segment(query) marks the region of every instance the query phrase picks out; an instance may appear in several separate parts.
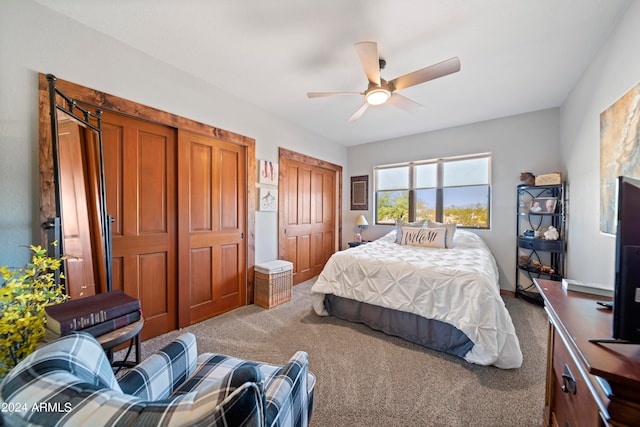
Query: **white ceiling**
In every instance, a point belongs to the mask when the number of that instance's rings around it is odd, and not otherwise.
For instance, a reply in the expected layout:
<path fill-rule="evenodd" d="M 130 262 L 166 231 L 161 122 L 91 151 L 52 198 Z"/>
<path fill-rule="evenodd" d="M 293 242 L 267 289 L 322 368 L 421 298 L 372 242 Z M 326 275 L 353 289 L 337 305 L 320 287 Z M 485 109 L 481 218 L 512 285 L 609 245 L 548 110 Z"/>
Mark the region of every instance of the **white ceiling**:
<path fill-rule="evenodd" d="M 631 0 L 212 0 L 35 0 L 40 3 L 283 118 L 341 144 L 349 146 L 547 108 L 560 106 Z M 345 121 L 364 102 L 359 95 L 312 99 L 306 97 L 306 91 L 364 91 L 368 84 L 353 44 L 366 40 L 377 41 L 380 55 L 388 63 L 381 76 L 388 80 L 455 56 L 461 59 L 461 72 L 403 90 L 401 94 L 423 105 L 424 109 L 417 113 L 409 113 L 389 105 L 370 108 L 360 120 L 351 124 Z"/>

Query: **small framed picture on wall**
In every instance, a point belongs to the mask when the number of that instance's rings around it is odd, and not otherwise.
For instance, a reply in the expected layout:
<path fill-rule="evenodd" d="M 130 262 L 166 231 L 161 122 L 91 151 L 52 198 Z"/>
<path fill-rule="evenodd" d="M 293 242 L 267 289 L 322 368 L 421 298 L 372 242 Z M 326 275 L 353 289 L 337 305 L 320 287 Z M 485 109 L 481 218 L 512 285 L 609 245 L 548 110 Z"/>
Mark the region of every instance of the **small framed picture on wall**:
<path fill-rule="evenodd" d="M 351 177 L 351 210 L 368 210 L 368 174 L 363 176 L 355 176 Z"/>
<path fill-rule="evenodd" d="M 259 195 L 259 211 L 277 211 L 278 205 L 278 190 L 271 188 L 260 188 Z"/>
<path fill-rule="evenodd" d="M 264 160 L 259 160 L 259 183 L 263 184 L 274 185 L 278 185 L 278 164 L 270 161 Z"/>

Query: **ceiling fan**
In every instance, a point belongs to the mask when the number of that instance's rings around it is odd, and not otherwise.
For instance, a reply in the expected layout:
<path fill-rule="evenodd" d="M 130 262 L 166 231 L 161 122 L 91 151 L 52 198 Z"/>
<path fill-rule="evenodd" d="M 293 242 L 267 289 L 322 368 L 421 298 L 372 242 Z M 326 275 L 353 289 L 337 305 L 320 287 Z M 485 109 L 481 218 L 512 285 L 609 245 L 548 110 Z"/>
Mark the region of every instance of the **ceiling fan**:
<path fill-rule="evenodd" d="M 424 107 L 423 106 L 397 93 L 398 91 L 438 78 L 460 71 L 460 61 L 457 56 L 444 61 L 404 75 L 388 81 L 380 77 L 380 70 L 384 68 L 386 63 L 384 59 L 379 58 L 377 43 L 369 41 L 355 43 L 357 53 L 368 80 L 368 88 L 362 92 L 308 92 L 307 97 L 312 98 L 340 95 L 349 95 L 353 94 L 364 95 L 364 101 L 362 105 L 347 121 L 352 122 L 358 120 L 364 113 L 370 105 L 379 105 L 388 103 L 407 111 L 414 112 Z"/>

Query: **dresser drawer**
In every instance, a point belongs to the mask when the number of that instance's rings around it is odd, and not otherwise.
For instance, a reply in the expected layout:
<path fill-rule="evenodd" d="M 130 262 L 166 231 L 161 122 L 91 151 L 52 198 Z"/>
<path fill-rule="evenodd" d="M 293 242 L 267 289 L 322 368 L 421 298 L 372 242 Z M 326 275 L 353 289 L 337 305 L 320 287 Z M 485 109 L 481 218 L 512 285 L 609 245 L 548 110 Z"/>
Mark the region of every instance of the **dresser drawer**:
<path fill-rule="evenodd" d="M 571 356 L 569 351 L 554 327 L 553 352 L 553 377 L 554 382 L 553 393 L 553 415 L 558 426 L 566 427 L 573 426 L 602 426 L 602 421 L 597 403 L 589 389 L 588 378 L 583 377 L 581 372 L 578 368 L 577 363 Z"/>

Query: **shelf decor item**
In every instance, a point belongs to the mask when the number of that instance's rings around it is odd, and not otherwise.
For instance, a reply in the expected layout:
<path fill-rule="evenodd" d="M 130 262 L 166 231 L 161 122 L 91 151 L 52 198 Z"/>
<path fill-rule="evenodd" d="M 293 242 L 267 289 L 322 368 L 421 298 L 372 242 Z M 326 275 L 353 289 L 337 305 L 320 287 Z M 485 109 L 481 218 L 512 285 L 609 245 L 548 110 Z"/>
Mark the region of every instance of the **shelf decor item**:
<path fill-rule="evenodd" d="M 550 214 L 555 213 L 556 209 L 557 201 L 557 197 L 536 197 L 531 200 L 531 205 L 529 209 L 530 213 L 545 214 Z"/>
<path fill-rule="evenodd" d="M 558 185 L 562 183 L 562 174 L 558 172 L 546 174 L 540 175 L 535 176 L 535 185 L 537 186 L 554 185 Z"/>

